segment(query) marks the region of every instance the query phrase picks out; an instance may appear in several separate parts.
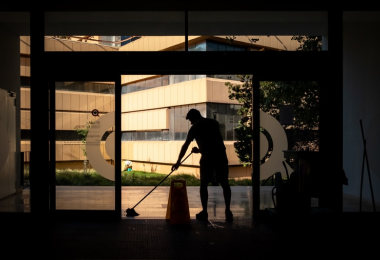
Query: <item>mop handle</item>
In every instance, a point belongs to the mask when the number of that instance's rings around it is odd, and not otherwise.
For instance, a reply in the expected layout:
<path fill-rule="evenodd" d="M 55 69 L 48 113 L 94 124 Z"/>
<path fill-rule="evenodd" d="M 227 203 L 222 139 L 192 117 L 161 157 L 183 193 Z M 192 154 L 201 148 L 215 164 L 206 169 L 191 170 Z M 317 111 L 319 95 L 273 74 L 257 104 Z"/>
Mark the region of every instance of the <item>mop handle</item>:
<path fill-rule="evenodd" d="M 131 209 L 133 209 L 142 201 L 152 192 L 166 179 L 169 175 L 175 171 L 176 170 L 172 170 L 165 178 L 160 181 L 160 183 L 159 183 L 147 194 Z M 182 160 L 180 164 L 181 164 L 193 153 L 191 152 L 186 158 Z"/>

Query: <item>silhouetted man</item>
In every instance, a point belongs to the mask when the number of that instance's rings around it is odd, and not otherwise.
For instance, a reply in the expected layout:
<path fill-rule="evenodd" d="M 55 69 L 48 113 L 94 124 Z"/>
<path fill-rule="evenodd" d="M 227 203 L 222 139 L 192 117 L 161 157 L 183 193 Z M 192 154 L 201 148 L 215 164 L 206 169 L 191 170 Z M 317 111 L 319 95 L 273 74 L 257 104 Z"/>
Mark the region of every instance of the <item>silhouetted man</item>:
<path fill-rule="evenodd" d="M 226 150 L 219 128 L 219 124 L 216 120 L 203 117 L 197 109 L 190 109 L 187 114 L 186 119 L 190 121 L 192 125 L 188 131 L 187 138 L 180 151 L 177 162 L 172 167 L 173 172 L 179 168 L 181 160 L 185 154 L 191 142 L 195 139 L 198 146 L 192 148 L 192 153 L 201 153 L 200 166 L 200 195 L 202 207 L 202 211 L 196 214 L 196 218 L 202 220 L 207 220 L 208 218 L 207 206 L 208 200 L 208 184 L 213 181 L 214 171 L 216 175 L 216 181 L 222 185 L 225 204 L 225 215 L 227 221 L 233 221 L 233 215 L 230 209 L 231 193 L 231 189 L 228 180 L 229 171 Z"/>

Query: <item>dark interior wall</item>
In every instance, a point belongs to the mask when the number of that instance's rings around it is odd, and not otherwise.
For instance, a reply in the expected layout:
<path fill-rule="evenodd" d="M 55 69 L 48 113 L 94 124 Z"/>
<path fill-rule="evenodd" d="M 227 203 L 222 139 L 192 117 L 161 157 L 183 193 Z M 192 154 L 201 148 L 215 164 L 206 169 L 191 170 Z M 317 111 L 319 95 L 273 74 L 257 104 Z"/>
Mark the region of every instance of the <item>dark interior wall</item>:
<path fill-rule="evenodd" d="M 16 93 L 16 116 L 15 120 L 16 124 L 16 129 L 20 129 L 20 62 L 20 39 L 18 35 L 5 26 L 0 23 L 0 35 L 2 35 L 2 39 L 0 42 L 0 55 L 1 59 L 0 66 L 0 88 L 8 90 Z M 20 173 L 20 156 L 17 156 L 20 152 L 20 146 L 16 145 L 16 173 Z M 20 131 L 16 131 L 16 144 L 20 143 Z M 18 174 L 16 180 L 19 181 L 19 176 Z M 20 186 L 20 183 L 17 183 L 16 186 Z"/>
<path fill-rule="evenodd" d="M 343 151 L 344 161 L 344 167 L 348 180 L 348 185 L 343 187 L 345 193 L 356 196 L 360 196 L 361 178 L 364 146 L 360 126 L 360 119 L 362 120 L 364 136 L 367 142 L 368 163 L 370 170 L 370 176 L 375 202 L 380 203 L 380 163 L 379 159 L 380 149 L 380 104 L 379 100 L 380 94 L 380 77 L 379 73 L 380 67 L 379 63 L 380 51 L 379 47 L 380 35 L 377 33 L 380 29 L 380 17 L 374 21 L 369 19 L 375 13 L 371 12 L 366 12 L 363 17 L 366 17 L 368 21 L 358 22 L 345 22 L 343 31 L 344 39 L 343 47 L 344 57 L 343 75 L 344 73 L 343 111 L 344 147 Z M 370 182 L 368 175 L 367 165 L 365 165 L 363 177 L 363 199 L 372 201 Z"/>
<path fill-rule="evenodd" d="M 17 93 L 19 96 L 20 88 L 20 40 L 18 35 L 11 31 L 7 27 L 0 25 L 0 34 L 2 35 L 2 39 L 0 42 L 0 55 L 1 59 L 0 68 L 2 73 L 0 73 L 0 87 Z"/>

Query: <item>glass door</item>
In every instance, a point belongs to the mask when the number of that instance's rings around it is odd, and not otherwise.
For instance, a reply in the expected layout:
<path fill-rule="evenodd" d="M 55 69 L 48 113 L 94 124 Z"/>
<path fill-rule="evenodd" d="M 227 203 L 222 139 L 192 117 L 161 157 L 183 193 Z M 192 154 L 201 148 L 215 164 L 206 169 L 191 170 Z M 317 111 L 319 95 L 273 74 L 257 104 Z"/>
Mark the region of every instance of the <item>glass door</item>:
<path fill-rule="evenodd" d="M 149 218 L 166 219 L 167 206 L 169 195 L 170 184 L 172 180 L 185 180 L 188 197 L 190 217 L 194 218 L 202 209 L 199 190 L 200 184 L 200 154 L 191 154 L 181 165 L 178 170 L 171 173 L 171 167 L 177 161 L 180 150 L 186 139 L 191 123 L 185 118 L 190 109 L 197 109 L 203 117 L 217 120 L 226 150 L 229 168 L 229 180 L 232 192 L 231 199 L 231 209 L 235 217 L 240 218 L 252 217 L 252 193 L 251 166 L 244 167 L 237 156 L 234 145 L 238 139 L 235 128 L 239 126 L 240 115 L 239 110 L 242 106 L 238 100 L 229 98 L 229 86 L 241 83 L 240 78 L 233 74 L 229 75 L 205 74 L 191 74 L 179 75 L 175 74 L 159 75 L 122 75 L 121 100 L 121 149 L 122 171 L 122 205 L 123 217 L 130 217 L 124 213 L 129 208 L 134 208 L 139 215 L 138 219 Z M 225 218 L 225 204 L 222 187 L 214 181 L 208 184 L 208 213 L 210 218 Z M 197 146 L 195 139 L 187 150 L 186 155 L 190 154 L 191 147 Z M 169 173 L 171 175 L 155 188 Z M 148 197 L 143 197 L 154 189 Z"/>
<path fill-rule="evenodd" d="M 55 126 L 55 197 L 55 211 L 67 210 L 86 211 L 115 211 L 115 121 L 115 82 L 69 81 L 61 82 L 55 82 L 55 112 L 54 116 Z"/>
<path fill-rule="evenodd" d="M 268 209 L 266 201 L 270 202 L 269 210 L 276 213 L 283 212 L 292 213 L 302 210 L 309 211 L 319 206 L 319 192 L 315 189 L 319 186 L 321 167 L 317 162 L 319 155 L 320 89 L 320 81 L 260 81 L 260 98 L 259 102 L 260 116 L 260 187 L 262 191 L 266 190 L 265 196 L 261 196 L 260 209 Z"/>

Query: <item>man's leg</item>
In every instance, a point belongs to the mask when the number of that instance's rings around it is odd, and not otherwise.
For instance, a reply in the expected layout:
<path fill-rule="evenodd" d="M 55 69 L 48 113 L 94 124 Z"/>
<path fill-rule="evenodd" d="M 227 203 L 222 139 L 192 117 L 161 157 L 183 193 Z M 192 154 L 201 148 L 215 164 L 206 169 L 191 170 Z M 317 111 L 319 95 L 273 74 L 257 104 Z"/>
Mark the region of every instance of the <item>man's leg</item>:
<path fill-rule="evenodd" d="M 200 196 L 202 208 L 202 210 L 200 213 L 196 214 L 196 218 L 202 220 L 207 220 L 208 218 L 207 208 L 208 200 L 208 183 L 210 182 L 207 174 L 209 170 L 207 166 L 201 164 L 200 167 Z"/>
<path fill-rule="evenodd" d="M 225 206 L 226 210 L 230 210 L 231 194 L 231 189 L 229 183 L 227 183 L 229 182 L 225 183 L 221 184 L 223 190 L 223 194 L 225 203 Z"/>
<path fill-rule="evenodd" d="M 231 195 L 231 189 L 229 184 L 228 181 L 227 182 L 223 182 L 223 185 L 221 182 L 221 185 L 223 189 L 223 194 L 225 202 L 225 214 L 226 220 L 231 222 L 233 219 L 233 215 L 230 209 Z"/>
<path fill-rule="evenodd" d="M 219 171 L 220 180 L 219 181 L 221 185 L 223 190 L 223 194 L 225 203 L 225 212 L 226 220 L 228 221 L 232 221 L 233 219 L 233 215 L 230 209 L 231 197 L 231 188 L 229 184 L 228 177 L 229 172 L 228 165 L 228 164 L 226 165 L 220 169 L 218 169 Z"/>
<path fill-rule="evenodd" d="M 200 188 L 200 195 L 202 208 L 205 213 L 207 213 L 208 196 L 208 183 L 204 181 L 201 181 Z"/>
<path fill-rule="evenodd" d="M 202 207 L 202 211 L 197 214 L 196 215 L 196 219 L 201 220 L 207 220 L 208 218 L 207 208 L 208 198 L 208 189 L 207 191 L 208 184 L 206 181 L 202 181 L 201 179 L 200 190 L 200 195 Z"/>

